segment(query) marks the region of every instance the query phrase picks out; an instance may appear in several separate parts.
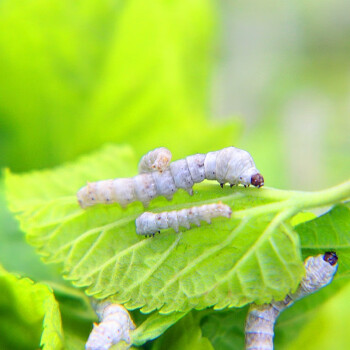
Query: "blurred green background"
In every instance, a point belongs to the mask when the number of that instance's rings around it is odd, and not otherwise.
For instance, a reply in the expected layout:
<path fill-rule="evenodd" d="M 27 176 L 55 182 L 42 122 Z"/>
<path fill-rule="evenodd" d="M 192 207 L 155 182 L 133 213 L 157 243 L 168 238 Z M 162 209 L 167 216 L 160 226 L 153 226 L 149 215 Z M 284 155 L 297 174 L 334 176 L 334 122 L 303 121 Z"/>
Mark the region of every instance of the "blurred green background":
<path fill-rule="evenodd" d="M 157 146 L 168 146 L 176 159 L 192 153 L 205 152 L 232 145 L 248 150 L 253 156 L 267 186 L 289 189 L 316 190 L 334 185 L 349 178 L 350 125 L 350 2 L 345 0 L 321 0 L 278 2 L 270 0 L 257 1 L 193 0 L 2 0 L 0 7 L 0 168 L 9 167 L 14 173 L 55 166 L 98 148 L 108 142 L 132 144 L 138 157 Z M 59 274 L 51 267 L 44 266 L 26 243 L 13 218 L 6 209 L 3 182 L 0 178 L 0 261 L 8 271 L 17 271 L 36 280 L 60 280 Z"/>
<path fill-rule="evenodd" d="M 17 172 L 54 166 L 97 148 L 106 142 L 131 143 L 140 155 L 154 147 L 168 145 L 177 157 L 193 152 L 204 152 L 219 146 L 233 145 L 250 150 L 269 186 L 309 190 L 318 189 L 343 181 L 349 173 L 350 127 L 350 3 L 344 0 L 296 2 L 250 1 L 172 0 L 87 0 L 81 1 L 43 0 L 4 1 L 0 5 L 0 167 L 8 167 Z"/>

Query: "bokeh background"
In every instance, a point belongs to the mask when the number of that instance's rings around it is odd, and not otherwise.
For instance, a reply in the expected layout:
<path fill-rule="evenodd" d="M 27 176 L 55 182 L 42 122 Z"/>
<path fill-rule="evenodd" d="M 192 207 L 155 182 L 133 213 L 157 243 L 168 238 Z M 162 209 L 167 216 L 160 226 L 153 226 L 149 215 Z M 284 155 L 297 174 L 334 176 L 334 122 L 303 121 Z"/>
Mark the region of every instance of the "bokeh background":
<path fill-rule="evenodd" d="M 8 167 L 15 172 L 23 172 L 55 166 L 74 159 L 109 142 L 132 144 L 138 157 L 156 146 L 168 146 L 176 159 L 192 153 L 205 152 L 231 145 L 248 150 L 253 156 L 259 169 L 264 175 L 267 186 L 286 189 L 315 190 L 332 186 L 348 178 L 350 171 L 350 2 L 345 0 L 273 1 L 177 0 L 2 0 L 0 4 L 0 168 Z M 61 280 L 54 268 L 44 266 L 26 243 L 15 221 L 6 208 L 2 176 L 0 180 L 0 261 L 6 269 L 27 275 L 36 280 Z"/>
<path fill-rule="evenodd" d="M 178 157 L 193 151 L 202 152 L 221 142 L 211 140 L 206 148 L 202 140 L 209 135 L 224 138 L 225 143 L 248 149 L 253 155 L 269 186 L 309 190 L 318 189 L 335 184 L 345 179 L 349 173 L 350 119 L 350 3 L 345 0 L 295 2 L 198 0 L 87 0 L 75 1 L 49 0 L 4 0 L 0 5 L 0 167 L 9 167 L 14 171 L 25 171 L 53 166 L 71 160 L 108 142 L 128 142 L 141 154 L 153 146 L 168 145 Z M 198 125 L 205 123 L 216 128 L 220 122 L 221 133 L 202 132 Z M 181 133 L 173 126 L 182 123 Z M 223 122 L 230 125 L 223 131 Z"/>

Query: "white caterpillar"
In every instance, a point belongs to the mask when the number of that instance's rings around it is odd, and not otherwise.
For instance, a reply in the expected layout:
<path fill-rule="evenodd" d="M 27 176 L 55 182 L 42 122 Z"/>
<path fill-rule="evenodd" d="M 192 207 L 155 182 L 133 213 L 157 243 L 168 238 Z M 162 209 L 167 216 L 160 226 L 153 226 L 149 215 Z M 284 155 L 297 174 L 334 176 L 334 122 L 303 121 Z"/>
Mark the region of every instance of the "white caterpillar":
<path fill-rule="evenodd" d="M 136 232 L 140 235 L 153 235 L 162 229 L 172 228 L 177 232 L 179 231 L 179 227 L 184 227 L 190 230 L 190 224 L 193 223 L 200 227 L 200 221 L 205 221 L 210 224 L 212 218 L 221 217 L 225 217 L 230 218 L 232 211 L 229 206 L 219 202 L 219 203 L 197 206 L 188 209 L 176 210 L 168 212 L 155 213 L 145 212 L 136 219 Z"/>
<path fill-rule="evenodd" d="M 141 158 L 141 159 L 138 166 L 139 172 L 139 174 L 146 173 L 154 171 L 157 171 L 162 172 L 168 168 L 172 157 L 171 151 L 164 147 L 159 147 L 161 148 L 156 148 L 156 149 L 149 152 Z"/>
<path fill-rule="evenodd" d="M 326 252 L 325 254 L 307 258 L 304 263 L 306 271 L 306 274 L 295 293 L 288 294 L 283 301 L 274 301 L 269 304 L 258 305 L 254 304 L 251 305 L 247 316 L 245 331 L 246 350 L 273 350 L 274 325 L 278 316 L 283 310 L 292 305 L 295 301 L 315 292 L 329 284 L 332 280 L 337 268 L 337 255 L 333 252 Z"/>
<path fill-rule="evenodd" d="M 122 305 L 105 302 L 98 305 L 96 311 L 100 321 L 100 324 L 94 324 L 93 329 L 90 334 L 87 342 L 85 346 L 85 350 L 107 350 L 112 346 L 124 340 L 128 345 L 130 342 L 130 331 L 136 328 L 127 310 Z"/>
<path fill-rule="evenodd" d="M 155 171 L 144 173 L 131 178 L 120 178 L 89 183 L 78 191 L 77 196 L 79 204 L 84 208 L 100 203 L 108 204 L 116 202 L 123 207 L 134 201 L 141 201 L 146 207 L 152 199 L 158 196 L 163 196 L 169 200 L 171 200 L 175 192 L 181 188 L 185 190 L 191 195 L 193 194 L 192 186 L 196 183 L 201 183 L 204 179 L 213 180 L 217 180 L 221 186 L 228 182 L 231 186 L 239 184 L 246 186 L 251 184 L 257 187 L 264 186 L 264 181 L 263 177 L 256 168 L 253 160 L 250 154 L 246 151 L 233 147 L 228 147 L 219 151 L 193 155 L 173 162 L 163 172 Z"/>

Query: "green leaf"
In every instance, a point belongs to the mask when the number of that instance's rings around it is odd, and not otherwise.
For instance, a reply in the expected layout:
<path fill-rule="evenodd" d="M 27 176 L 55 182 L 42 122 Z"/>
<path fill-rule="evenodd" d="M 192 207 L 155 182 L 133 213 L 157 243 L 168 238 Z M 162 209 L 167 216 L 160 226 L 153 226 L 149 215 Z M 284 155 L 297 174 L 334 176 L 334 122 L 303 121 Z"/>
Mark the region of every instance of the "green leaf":
<path fill-rule="evenodd" d="M 332 250 L 336 251 L 339 258 L 339 267 L 335 279 L 346 279 L 350 278 L 350 202 L 342 204 L 339 204 L 323 215 L 310 221 L 296 225 L 295 230 L 299 233 L 304 256 L 316 255 L 323 252 Z"/>
<path fill-rule="evenodd" d="M 161 350 L 165 349 L 174 350 L 178 349 L 187 350 L 214 350 L 214 349 L 209 340 L 202 336 L 202 332 L 199 326 L 199 321 L 194 317 L 193 313 L 190 313 L 180 321 L 174 326 L 165 333 L 162 337 L 155 341 L 154 345 L 152 346 L 152 350 Z"/>
<path fill-rule="evenodd" d="M 100 205 L 84 210 L 78 206 L 75 193 L 85 182 L 114 177 L 131 176 L 135 174 L 136 163 L 129 148 L 109 146 L 100 152 L 84 158 L 75 165 L 68 165 L 54 170 L 22 175 L 7 174 L 6 181 L 10 206 L 18 215 L 22 229 L 26 231 L 28 240 L 48 262 L 62 263 L 66 277 L 78 286 L 87 287 L 87 293 L 98 298 L 112 297 L 115 302 L 125 304 L 129 309 L 140 308 L 147 313 L 160 308 L 163 314 L 176 311 L 185 312 L 193 308 L 199 309 L 214 305 L 218 308 L 229 306 L 241 306 L 253 301 L 266 302 L 272 298 L 281 299 L 292 289 L 296 288 L 303 274 L 303 266 L 300 256 L 298 237 L 287 220 L 299 211 L 319 203 L 328 203 L 348 194 L 348 183 L 319 193 L 303 193 L 251 188 L 222 189 L 216 185 L 199 184 L 194 187 L 195 195 L 191 197 L 183 191 L 178 191 L 170 203 L 163 198 L 157 198 L 151 202 L 150 210 L 163 211 L 221 201 L 234 208 L 231 220 L 219 219 L 210 225 L 175 234 L 171 229 L 152 239 L 145 239 L 135 234 L 134 220 L 143 210 L 141 203 L 133 203 L 124 210 L 118 205 Z"/>
<path fill-rule="evenodd" d="M 76 288 L 64 286 L 63 284 L 50 283 L 50 287 L 54 290 L 55 296 L 59 304 L 62 317 L 62 322 L 65 341 L 65 350 L 70 350 L 83 349 L 90 333 L 94 322 L 98 321 L 97 317 L 90 304 L 89 299 L 82 291 Z"/>
<path fill-rule="evenodd" d="M 0 265 L 0 306 L 1 310 L 0 327 L 0 345 L 1 349 L 29 349 L 38 348 L 40 344 L 44 349 L 63 349 L 63 338 L 61 324 L 61 319 L 58 304 L 55 299 L 51 289 L 45 285 L 38 283 L 36 284 L 27 278 L 20 278 L 7 272 Z"/>
<path fill-rule="evenodd" d="M 3 178 L 0 178 L 0 260 L 6 270 L 11 272 L 15 272 L 22 276 L 29 277 L 35 281 L 46 280 L 44 281 L 53 280 L 62 282 L 62 278 L 58 271 L 57 266 L 50 266 L 43 263 L 35 252 L 35 249 L 26 243 L 24 234 L 20 231 L 18 223 L 14 218 L 12 214 L 7 208 L 5 198 L 4 183 Z M 16 255 L 16 259 L 12 258 Z"/>
<path fill-rule="evenodd" d="M 221 188 L 216 185 L 196 184 L 193 198 L 179 190 L 171 203 L 162 198 L 155 199 L 151 204 L 150 210 L 170 210 L 222 200 L 234 209 L 232 220 L 218 219 L 211 225 L 207 225 L 177 234 L 170 230 L 152 239 L 145 239 L 135 234 L 134 220 L 143 210 L 141 203 L 134 203 L 124 210 L 118 205 L 96 206 L 86 210 L 80 209 L 74 195 L 87 179 L 91 181 L 104 178 L 130 176 L 135 174 L 136 163 L 133 159 L 131 149 L 110 146 L 100 152 L 83 159 L 75 165 L 68 165 L 55 170 L 22 175 L 7 174 L 6 181 L 10 206 L 12 210 L 18 213 L 22 228 L 27 234 L 28 241 L 35 246 L 47 262 L 62 262 L 66 276 L 78 286 L 88 287 L 87 292 L 101 299 L 112 295 L 115 302 L 126 304 L 129 309 L 143 307 L 143 313 L 162 308 L 163 313 L 175 311 L 185 312 L 192 308 L 203 308 L 212 305 L 222 308 L 226 306 L 240 306 L 255 300 L 267 301 L 274 297 L 281 298 L 291 289 L 296 287 L 303 273 L 302 263 L 300 258 L 298 237 L 283 218 L 278 200 L 285 200 L 289 193 L 265 189 Z"/>
<path fill-rule="evenodd" d="M 185 313 L 174 312 L 168 315 L 162 315 L 156 312 L 147 317 L 147 318 L 144 322 L 133 331 L 131 333 L 131 343 L 138 346 L 142 345 L 148 341 L 156 338 L 167 330 L 167 329 L 187 314 Z"/>

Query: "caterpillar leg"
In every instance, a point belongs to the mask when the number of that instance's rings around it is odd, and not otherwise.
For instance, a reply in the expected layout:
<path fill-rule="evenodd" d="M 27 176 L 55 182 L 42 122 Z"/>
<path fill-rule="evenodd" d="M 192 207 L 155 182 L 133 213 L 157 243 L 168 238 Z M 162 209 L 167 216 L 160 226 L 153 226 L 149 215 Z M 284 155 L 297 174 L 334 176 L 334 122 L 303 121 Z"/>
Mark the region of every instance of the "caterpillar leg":
<path fill-rule="evenodd" d="M 191 197 L 193 194 L 193 189 L 191 188 L 187 188 L 186 190 Z"/>

